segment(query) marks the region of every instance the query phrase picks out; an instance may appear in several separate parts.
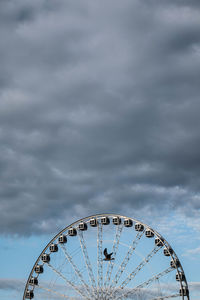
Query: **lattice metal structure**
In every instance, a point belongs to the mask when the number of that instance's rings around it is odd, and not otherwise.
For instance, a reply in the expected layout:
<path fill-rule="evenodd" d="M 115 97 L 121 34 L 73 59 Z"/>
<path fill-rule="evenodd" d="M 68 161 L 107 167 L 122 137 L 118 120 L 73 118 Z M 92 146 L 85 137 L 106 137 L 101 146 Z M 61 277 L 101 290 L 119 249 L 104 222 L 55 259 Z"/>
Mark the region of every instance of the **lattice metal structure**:
<path fill-rule="evenodd" d="M 164 237 L 144 223 L 132 218 L 116 214 L 98 214 L 81 219 L 71 224 L 58 233 L 47 245 L 43 250 L 37 259 L 31 271 L 24 290 L 23 300 L 28 299 L 46 300 L 51 299 L 63 299 L 76 300 L 80 299 L 91 300 L 117 300 L 130 299 L 137 300 L 141 299 L 146 300 L 161 300 L 174 298 L 185 300 L 190 300 L 188 286 L 185 274 L 180 261 L 175 252 Z"/>

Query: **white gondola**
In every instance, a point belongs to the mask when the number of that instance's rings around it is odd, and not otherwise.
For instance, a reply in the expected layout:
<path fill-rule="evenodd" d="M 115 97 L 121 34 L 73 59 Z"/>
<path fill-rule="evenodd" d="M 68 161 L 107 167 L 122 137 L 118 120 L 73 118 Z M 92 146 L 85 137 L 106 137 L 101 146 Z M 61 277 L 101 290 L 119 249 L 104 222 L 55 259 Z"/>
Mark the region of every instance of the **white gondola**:
<path fill-rule="evenodd" d="M 110 221 L 108 217 L 102 217 L 101 219 L 101 223 L 104 225 L 106 225 L 110 224 Z"/>
<path fill-rule="evenodd" d="M 127 227 L 132 227 L 133 225 L 133 221 L 132 220 L 127 218 L 127 219 L 124 220 L 124 226 Z"/>
<path fill-rule="evenodd" d="M 37 277 L 31 277 L 29 281 L 29 284 L 35 286 L 33 285 L 38 285 L 38 281 Z"/>
<path fill-rule="evenodd" d="M 184 288 L 180 289 L 180 296 L 188 296 L 189 295 L 189 291 L 187 287 L 182 287 Z"/>
<path fill-rule="evenodd" d="M 180 263 L 178 259 L 176 258 L 175 258 L 171 260 L 170 265 L 172 268 L 175 268 L 180 266 Z"/>
<path fill-rule="evenodd" d="M 92 218 L 91 220 L 90 218 L 90 225 L 93 227 L 97 227 L 97 219 L 96 218 Z"/>
<path fill-rule="evenodd" d="M 139 232 L 142 232 L 144 229 L 144 225 L 140 223 L 135 223 L 135 230 Z"/>
<path fill-rule="evenodd" d="M 39 274 L 43 273 L 43 266 L 41 265 L 36 265 L 35 268 L 35 273 Z"/>
<path fill-rule="evenodd" d="M 41 259 L 44 263 L 48 263 L 50 260 L 50 255 L 46 253 L 45 253 L 41 255 Z"/>
<path fill-rule="evenodd" d="M 171 256 L 173 253 L 173 249 L 169 247 L 170 248 L 164 248 L 163 252 L 165 256 Z"/>
<path fill-rule="evenodd" d="M 154 232 L 151 230 L 153 229 L 147 228 L 145 232 L 145 236 L 149 238 L 155 237 L 154 236 Z"/>
<path fill-rule="evenodd" d="M 58 245 L 56 244 L 51 244 L 49 248 L 50 252 L 58 252 Z"/>
<path fill-rule="evenodd" d="M 176 281 L 185 281 L 185 274 L 182 272 L 178 272 L 180 273 L 176 273 Z"/>
<path fill-rule="evenodd" d="M 27 290 L 26 293 L 25 298 L 28 299 L 33 299 L 34 297 L 34 295 L 33 290 Z"/>
<path fill-rule="evenodd" d="M 77 234 L 77 232 L 75 228 L 70 228 L 68 231 L 68 235 L 71 236 L 76 236 Z"/>
<path fill-rule="evenodd" d="M 113 224 L 116 225 L 120 225 L 121 223 L 121 218 L 117 217 L 113 217 Z"/>
<path fill-rule="evenodd" d="M 61 245 L 62 244 L 67 243 L 67 239 L 66 235 L 63 235 L 63 234 L 59 236 L 58 241 Z"/>
<path fill-rule="evenodd" d="M 155 238 L 155 245 L 159 247 L 162 247 L 163 246 L 164 240 L 161 238 Z"/>
<path fill-rule="evenodd" d="M 87 230 L 87 224 L 83 222 L 81 222 L 78 226 L 79 230 L 83 231 Z"/>

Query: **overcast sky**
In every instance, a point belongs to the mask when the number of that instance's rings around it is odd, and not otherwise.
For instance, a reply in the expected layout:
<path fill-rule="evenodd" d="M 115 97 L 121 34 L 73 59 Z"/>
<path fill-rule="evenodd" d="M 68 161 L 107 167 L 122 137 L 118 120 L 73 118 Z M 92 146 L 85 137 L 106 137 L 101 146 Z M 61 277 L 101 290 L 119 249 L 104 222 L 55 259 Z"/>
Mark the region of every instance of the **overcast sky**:
<path fill-rule="evenodd" d="M 151 220 L 159 220 L 175 214 L 192 226 L 194 230 L 200 230 L 200 32 L 200 1 L 172 0 L 103 0 L 99 1 L 37 0 L 0 0 L 0 201 L 0 234 L 12 236 L 27 236 L 54 233 L 76 219 L 98 212 L 116 212 Z"/>
<path fill-rule="evenodd" d="M 184 214 L 199 218 L 200 200 L 200 120 L 199 116 L 200 106 L 200 1 L 194 1 L 147 1 L 63 1 L 21 0 L 17 2 L 10 0 L 0 0 L 0 31 L 1 37 L 0 54 L 0 91 L 1 95 L 0 108 L 0 200 L 0 229 L 3 234 L 23 234 L 51 232 L 56 223 L 58 227 L 64 225 L 66 216 L 80 217 L 96 212 L 128 212 L 135 209 L 155 213 L 176 209 Z"/>

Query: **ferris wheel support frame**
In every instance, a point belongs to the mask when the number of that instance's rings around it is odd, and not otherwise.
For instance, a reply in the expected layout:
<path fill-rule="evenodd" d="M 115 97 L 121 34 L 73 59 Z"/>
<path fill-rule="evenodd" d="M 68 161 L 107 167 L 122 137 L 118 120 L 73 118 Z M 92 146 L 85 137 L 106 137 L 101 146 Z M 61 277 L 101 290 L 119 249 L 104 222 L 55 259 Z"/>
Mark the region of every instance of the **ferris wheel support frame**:
<path fill-rule="evenodd" d="M 97 214 L 82 218 L 72 223 L 63 229 L 50 240 L 50 241 L 42 251 L 38 257 L 31 271 L 25 286 L 23 297 L 23 300 L 26 300 L 26 292 L 30 284 L 31 277 L 42 256 L 54 241 L 67 230 L 74 227 L 78 224 L 93 218 L 97 219 L 97 267 L 97 288 L 98 300 L 103 292 L 103 287 L 106 288 L 110 280 L 113 267 L 113 262 L 110 262 L 107 268 L 104 284 L 103 286 L 102 244 L 103 225 L 98 219 L 102 217 L 109 217 L 109 216 L 126 219 L 127 217 L 122 215 L 110 213 L 104 213 L 102 214 Z M 115 288 L 129 260 L 144 232 L 144 229 L 142 232 L 138 232 L 136 237 L 123 260 L 110 286 L 111 287 Z M 184 286 L 181 278 L 181 274 L 185 274 L 182 266 L 176 254 L 173 249 L 173 256 L 170 252 L 171 259 L 177 271 L 177 274 L 182 292 L 182 299 L 190 300 L 189 293 L 185 295 L 183 294 L 184 288 L 189 291 L 186 277 L 184 277 Z M 78 234 L 83 254 L 87 268 L 94 295 L 95 293 L 96 283 L 91 265 L 84 240 L 81 230 Z M 122 288 L 126 286 L 142 268 L 161 247 L 155 247 L 138 266 L 128 276 L 122 283 L 120 287 Z M 64 246 L 60 247 L 65 253 L 66 257 L 72 266 L 75 272 L 84 285 L 86 292 L 89 288 L 82 277 L 82 276 L 69 254 L 64 250 Z M 133 289 L 132 291 L 140 288 L 151 283 L 153 280 L 157 279 L 171 271 L 172 267 L 171 267 L 156 275 L 147 280 Z M 81 291 L 64 277 L 59 271 L 54 269 L 50 263 L 46 263 L 50 268 L 66 281 L 85 299 L 89 300 L 88 296 Z M 124 226 L 121 226 L 121 232 L 118 226 L 113 246 L 113 252 L 115 257 L 118 248 L 120 235 Z M 169 243 L 155 230 L 151 229 L 154 235 L 159 238 L 163 246 L 171 250 L 172 248 Z M 112 299 L 122 300 L 127 297 L 129 293 L 124 293 L 122 297 L 113 298 L 115 290 L 110 295 Z M 181 295 L 173 294 L 175 295 L 159 297 L 150 300 L 158 300 L 176 297 Z M 145 228 L 149 228 L 146 224 L 142 222 L 130 217 L 133 222 L 142 224 Z M 72 297 L 60 294 L 63 298 L 72 299 Z M 179 265 L 177 266 L 176 262 L 178 259 Z M 60 293 L 54 291 L 55 295 Z M 34 285 L 33 290 L 34 292 Z"/>

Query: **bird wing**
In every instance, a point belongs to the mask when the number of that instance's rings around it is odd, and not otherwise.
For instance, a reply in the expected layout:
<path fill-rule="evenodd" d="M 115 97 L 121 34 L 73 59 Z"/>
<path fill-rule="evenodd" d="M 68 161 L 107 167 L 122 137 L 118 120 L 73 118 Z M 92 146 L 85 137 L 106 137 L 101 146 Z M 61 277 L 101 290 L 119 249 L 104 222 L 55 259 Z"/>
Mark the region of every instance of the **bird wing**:
<path fill-rule="evenodd" d="M 107 247 L 106 249 L 105 247 L 104 252 L 105 257 L 107 257 L 108 253 L 107 252 Z"/>

